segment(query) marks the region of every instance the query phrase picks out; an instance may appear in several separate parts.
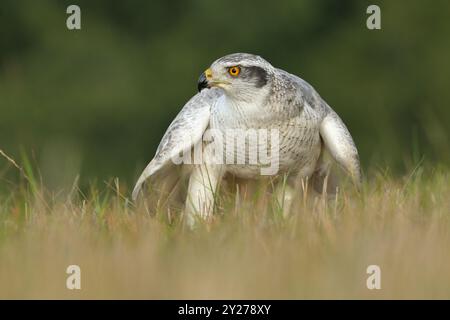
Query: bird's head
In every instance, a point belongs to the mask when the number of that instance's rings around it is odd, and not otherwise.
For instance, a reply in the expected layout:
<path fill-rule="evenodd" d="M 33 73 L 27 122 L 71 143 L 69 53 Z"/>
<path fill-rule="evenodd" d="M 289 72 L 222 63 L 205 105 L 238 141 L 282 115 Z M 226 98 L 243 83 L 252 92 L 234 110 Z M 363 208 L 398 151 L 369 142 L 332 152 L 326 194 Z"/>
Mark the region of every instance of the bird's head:
<path fill-rule="evenodd" d="M 222 88 L 226 94 L 235 99 L 242 100 L 250 100 L 263 89 L 267 87 L 274 69 L 272 65 L 261 57 L 252 54 L 240 53 L 235 53 L 223 57 L 217 60 L 204 72 L 200 76 L 198 82 L 198 90 L 200 91 L 206 88 L 215 87 Z"/>

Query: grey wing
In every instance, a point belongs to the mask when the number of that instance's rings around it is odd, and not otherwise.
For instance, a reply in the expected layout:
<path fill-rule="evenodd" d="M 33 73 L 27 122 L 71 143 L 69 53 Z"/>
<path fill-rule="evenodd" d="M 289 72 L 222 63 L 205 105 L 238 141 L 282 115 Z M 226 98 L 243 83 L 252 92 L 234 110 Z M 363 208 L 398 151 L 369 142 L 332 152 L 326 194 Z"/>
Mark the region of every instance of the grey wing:
<path fill-rule="evenodd" d="M 286 93 L 284 99 L 290 100 L 294 101 L 294 105 L 302 109 L 306 103 L 311 107 L 315 116 L 322 118 L 328 111 L 329 107 L 324 101 L 313 87 L 309 83 L 297 76 L 289 73 L 281 69 L 277 69 L 280 75 L 283 79 L 285 84 L 284 88 L 285 92 L 289 92 L 293 95 L 290 98 Z"/>
<path fill-rule="evenodd" d="M 336 113 L 328 106 L 328 112 L 323 119 L 320 126 L 320 134 L 327 150 L 338 164 L 349 174 L 357 187 L 359 187 L 361 183 L 361 172 L 358 152 L 351 135 L 344 123 Z"/>
<path fill-rule="evenodd" d="M 359 187 L 361 182 L 361 173 L 358 152 L 351 135 L 344 123 L 336 113 L 320 96 L 311 85 L 302 79 L 296 76 L 280 70 L 282 74 L 297 85 L 298 92 L 301 96 L 302 101 L 308 103 L 313 109 L 316 115 L 321 119 L 320 128 L 320 134 L 325 146 L 326 150 L 332 157 L 351 177 L 356 186 Z"/>
<path fill-rule="evenodd" d="M 221 89 L 213 88 L 214 89 L 203 90 L 190 99 L 173 121 L 168 128 L 161 141 L 154 157 L 144 170 L 138 180 L 134 188 L 132 195 L 134 201 L 137 197 L 143 184 L 147 179 L 171 161 L 171 159 L 182 152 L 186 152 L 192 148 L 197 142 L 201 140 L 205 130 L 209 124 L 211 108 L 217 99 L 223 94 Z"/>

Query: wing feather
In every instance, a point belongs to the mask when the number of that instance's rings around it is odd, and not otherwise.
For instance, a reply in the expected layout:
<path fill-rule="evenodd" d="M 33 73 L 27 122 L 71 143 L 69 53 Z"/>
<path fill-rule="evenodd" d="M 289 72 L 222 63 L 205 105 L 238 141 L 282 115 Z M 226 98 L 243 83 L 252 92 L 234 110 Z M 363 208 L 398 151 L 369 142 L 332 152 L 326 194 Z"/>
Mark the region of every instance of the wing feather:
<path fill-rule="evenodd" d="M 322 119 L 320 126 L 320 134 L 327 150 L 332 157 L 351 177 L 356 186 L 359 187 L 361 182 L 361 173 L 358 152 L 351 135 L 344 123 L 336 113 L 320 96 L 311 85 L 302 79 L 294 75 L 288 73 L 280 69 L 277 70 L 290 81 L 296 84 L 298 89 L 297 94 L 302 106 L 306 102 L 311 106 L 318 117 Z"/>
<path fill-rule="evenodd" d="M 320 128 L 320 133 L 326 148 L 334 159 L 351 177 L 356 186 L 359 187 L 361 183 L 361 173 L 358 152 L 351 135 L 344 123 L 336 113 L 329 107 L 329 111 L 322 121 Z"/>
<path fill-rule="evenodd" d="M 158 147 L 154 157 L 144 170 L 138 180 L 134 188 L 132 195 L 134 201 L 137 197 L 144 182 L 157 171 L 170 162 L 173 157 L 182 152 L 186 152 L 192 148 L 194 144 L 201 140 L 204 132 L 209 124 L 211 108 L 215 102 L 223 93 L 221 89 L 213 88 L 211 89 L 203 90 L 190 99 L 185 105 L 170 125 L 163 137 Z"/>

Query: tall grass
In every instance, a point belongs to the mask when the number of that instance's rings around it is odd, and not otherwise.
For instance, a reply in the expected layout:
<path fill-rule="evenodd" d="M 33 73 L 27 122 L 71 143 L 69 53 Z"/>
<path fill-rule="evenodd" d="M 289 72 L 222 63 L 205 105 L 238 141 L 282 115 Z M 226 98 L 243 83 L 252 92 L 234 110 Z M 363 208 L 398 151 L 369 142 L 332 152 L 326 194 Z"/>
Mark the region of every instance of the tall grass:
<path fill-rule="evenodd" d="M 343 188 L 333 200 L 318 196 L 304 197 L 305 190 L 300 189 L 290 217 L 282 217 L 275 201 L 264 186 L 255 193 L 243 190 L 235 194 L 222 193 L 214 220 L 200 225 L 193 231 L 185 228 L 176 210 L 161 210 L 154 212 L 150 206 L 136 206 L 127 200 L 129 190 L 116 179 L 99 188 L 93 187 L 86 192 L 79 191 L 76 182 L 69 193 L 58 195 L 49 193 L 36 179 L 29 166 L 24 166 L 23 173 L 27 178 L 8 193 L 0 195 L 0 298 L 136 298 L 140 299 L 205 298 L 279 298 L 294 299 L 317 298 L 450 298 L 450 199 L 449 172 L 445 169 L 426 169 L 419 167 L 406 177 L 395 179 L 386 174 L 370 173 L 361 195 Z M 73 264 L 81 266 L 81 290 L 67 290 L 66 285 L 66 267 Z M 366 286 L 366 267 L 374 264 L 381 267 L 381 290 L 368 290 Z"/>

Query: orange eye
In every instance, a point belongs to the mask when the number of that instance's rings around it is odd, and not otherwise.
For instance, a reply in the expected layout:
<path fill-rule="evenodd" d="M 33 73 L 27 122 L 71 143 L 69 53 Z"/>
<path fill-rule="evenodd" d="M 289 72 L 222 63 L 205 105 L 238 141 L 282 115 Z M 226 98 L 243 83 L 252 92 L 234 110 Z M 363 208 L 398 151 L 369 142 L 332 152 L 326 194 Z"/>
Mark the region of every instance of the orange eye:
<path fill-rule="evenodd" d="M 231 66 L 228 70 L 229 74 L 232 76 L 237 77 L 239 74 L 241 70 L 240 67 L 236 66 L 232 67 Z"/>

